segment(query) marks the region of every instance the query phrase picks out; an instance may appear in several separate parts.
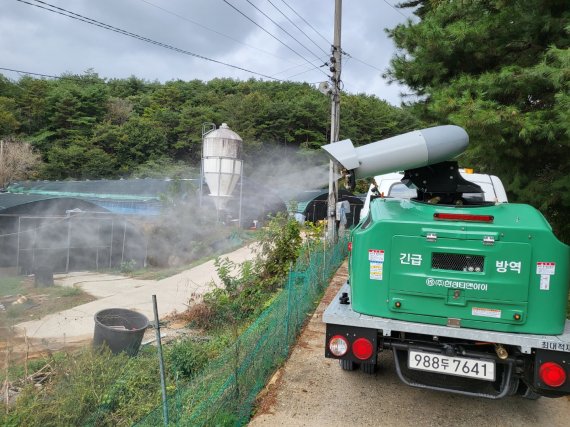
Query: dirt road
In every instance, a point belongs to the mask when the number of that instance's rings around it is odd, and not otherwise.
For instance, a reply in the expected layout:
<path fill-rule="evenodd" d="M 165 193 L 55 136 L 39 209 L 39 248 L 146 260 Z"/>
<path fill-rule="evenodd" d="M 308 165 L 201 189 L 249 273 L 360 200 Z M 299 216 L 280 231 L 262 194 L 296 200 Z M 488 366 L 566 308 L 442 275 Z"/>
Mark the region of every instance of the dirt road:
<path fill-rule="evenodd" d="M 341 267 L 312 319 L 303 332 L 288 362 L 274 377 L 260 399 L 258 413 L 249 425 L 254 427 L 269 426 L 442 426 L 559 426 L 570 426 L 570 398 L 552 399 L 542 398 L 537 401 L 531 401 L 515 397 L 495 401 L 479 398 L 473 398 L 412 388 L 401 383 L 396 375 L 391 354 L 385 353 L 380 360 L 380 369 L 376 375 L 368 375 L 359 371 L 351 372 L 342 371 L 336 361 L 324 358 L 324 325 L 321 321 L 322 313 L 345 280 L 346 264 Z"/>
<path fill-rule="evenodd" d="M 48 315 L 40 319 L 17 324 L 15 328 L 19 337 L 26 336 L 36 350 L 43 349 L 56 350 L 72 345 L 78 345 L 90 341 L 93 335 L 95 313 L 103 309 L 112 308 L 123 308 L 137 311 L 153 319 L 152 294 L 157 296 L 160 319 L 170 314 L 187 310 L 190 297 L 199 297 L 212 288 L 211 284 L 221 284 L 213 259 L 176 275 L 158 281 L 135 279 L 121 276 L 95 273 L 73 273 L 55 276 L 57 286 L 78 287 L 97 298 L 97 300 L 66 310 Z M 240 263 L 255 256 L 250 245 L 223 255 L 236 263 Z"/>

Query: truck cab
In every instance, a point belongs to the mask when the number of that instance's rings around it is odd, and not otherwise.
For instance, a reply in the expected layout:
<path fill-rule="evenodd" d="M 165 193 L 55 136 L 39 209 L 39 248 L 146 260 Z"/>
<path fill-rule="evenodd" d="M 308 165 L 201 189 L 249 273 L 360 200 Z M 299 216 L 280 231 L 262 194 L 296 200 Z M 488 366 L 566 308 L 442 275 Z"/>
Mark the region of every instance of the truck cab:
<path fill-rule="evenodd" d="M 417 190 L 406 186 L 402 181 L 405 172 L 401 172 L 395 172 L 374 176 L 374 184 L 371 184 L 367 193 L 363 208 L 360 214 L 360 219 L 364 218 L 368 215 L 371 197 L 378 194 L 388 198 L 412 199 L 417 197 Z M 486 174 L 474 173 L 472 169 L 464 168 L 458 170 L 463 178 L 480 186 L 484 193 L 473 193 L 471 197 L 481 199 L 488 202 L 501 203 L 507 203 L 508 200 L 506 192 L 502 182 L 497 176 Z"/>

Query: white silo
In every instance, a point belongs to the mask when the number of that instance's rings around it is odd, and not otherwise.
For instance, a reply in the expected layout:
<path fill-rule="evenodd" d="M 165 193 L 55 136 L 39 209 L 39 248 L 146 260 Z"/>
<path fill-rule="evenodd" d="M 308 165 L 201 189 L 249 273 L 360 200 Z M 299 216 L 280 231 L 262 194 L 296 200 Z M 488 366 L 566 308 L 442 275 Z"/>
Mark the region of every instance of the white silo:
<path fill-rule="evenodd" d="M 243 162 L 241 158 L 243 141 L 239 135 L 230 129 L 226 123 L 222 123 L 219 129 L 213 130 L 205 134 L 203 138 L 202 161 L 202 167 L 203 175 L 210 192 L 210 196 L 214 197 L 215 204 L 218 211 L 226 209 L 225 207 L 242 175 Z"/>

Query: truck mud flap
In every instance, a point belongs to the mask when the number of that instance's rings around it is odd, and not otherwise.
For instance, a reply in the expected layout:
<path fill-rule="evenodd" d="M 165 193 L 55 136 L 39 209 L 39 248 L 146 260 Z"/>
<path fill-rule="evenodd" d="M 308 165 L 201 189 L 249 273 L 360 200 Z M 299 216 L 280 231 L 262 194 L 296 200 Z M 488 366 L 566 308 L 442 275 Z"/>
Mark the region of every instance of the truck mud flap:
<path fill-rule="evenodd" d="M 467 391 L 462 389 L 422 383 L 405 375 L 403 371 L 408 370 L 406 364 L 408 353 L 407 349 L 398 349 L 393 345 L 392 347 L 395 365 L 397 374 L 401 381 L 407 385 L 418 388 L 447 392 L 474 397 L 481 397 L 489 399 L 500 399 L 506 396 L 513 394 L 513 389 L 512 385 L 515 380 L 518 385 L 518 379 L 514 378 L 513 374 L 514 368 L 514 361 L 509 360 L 505 361 L 505 368 L 502 373 L 499 390 L 495 393 L 491 393 L 479 391 Z M 439 375 L 448 379 L 449 375 Z M 461 379 L 464 381 L 481 381 L 477 380 L 471 380 Z M 402 367 L 403 362 L 404 368 Z"/>

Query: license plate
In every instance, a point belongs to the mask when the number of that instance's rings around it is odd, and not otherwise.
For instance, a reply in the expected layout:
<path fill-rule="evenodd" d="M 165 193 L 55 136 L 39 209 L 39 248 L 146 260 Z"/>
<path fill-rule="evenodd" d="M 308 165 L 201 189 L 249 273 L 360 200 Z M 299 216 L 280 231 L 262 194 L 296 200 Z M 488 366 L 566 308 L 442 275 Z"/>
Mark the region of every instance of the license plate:
<path fill-rule="evenodd" d="M 495 381 L 495 362 L 461 357 L 450 357 L 435 353 L 421 352 L 419 351 L 409 350 L 408 366 L 410 369 L 426 371 L 491 381 Z"/>

